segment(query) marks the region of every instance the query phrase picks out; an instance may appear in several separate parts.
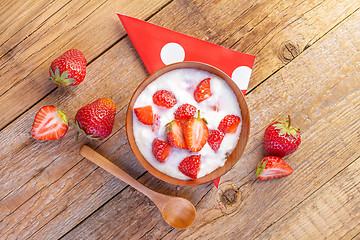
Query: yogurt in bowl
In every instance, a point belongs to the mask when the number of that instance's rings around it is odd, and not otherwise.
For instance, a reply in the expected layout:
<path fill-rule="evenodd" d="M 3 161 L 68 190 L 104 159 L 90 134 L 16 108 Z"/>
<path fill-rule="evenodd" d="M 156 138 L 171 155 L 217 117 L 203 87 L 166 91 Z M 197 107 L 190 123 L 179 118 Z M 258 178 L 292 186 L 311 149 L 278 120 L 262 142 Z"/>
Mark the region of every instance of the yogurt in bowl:
<path fill-rule="evenodd" d="M 135 92 L 130 102 L 127 117 L 127 133 L 130 145 L 135 155 L 146 169 L 155 176 L 167 182 L 184 185 L 191 185 L 205 183 L 216 179 L 228 171 L 239 159 L 245 148 L 249 133 L 249 115 L 247 106 L 241 92 L 228 76 L 219 70 L 206 64 L 191 62 L 183 62 L 170 65 L 156 72 L 145 79 Z M 218 129 L 226 116 L 236 116 L 239 121 L 235 129 L 230 133 L 224 133 L 220 146 L 216 148 L 207 141 L 200 150 L 196 152 L 172 146 L 170 153 L 164 162 L 159 162 L 153 154 L 152 144 L 155 138 L 169 143 L 165 130 L 166 125 L 174 120 L 174 114 L 182 104 L 189 104 L 196 108 L 195 117 L 200 110 L 201 118 L 205 118 L 207 122 L 207 127 L 211 135 L 213 131 Z M 193 155 L 200 155 L 200 168 L 195 179 L 191 178 L 179 169 L 180 163 L 186 158 Z M 165 90 L 173 94 L 176 100 L 169 108 L 156 105 L 153 100 L 154 93 L 161 90 Z M 156 122 L 152 126 L 142 123 L 133 110 L 146 106 L 150 106 Z M 206 100 L 199 102 L 194 98 L 194 92 L 199 84 L 206 79 L 209 79 L 211 92 L 211 96 L 207 96 Z"/>

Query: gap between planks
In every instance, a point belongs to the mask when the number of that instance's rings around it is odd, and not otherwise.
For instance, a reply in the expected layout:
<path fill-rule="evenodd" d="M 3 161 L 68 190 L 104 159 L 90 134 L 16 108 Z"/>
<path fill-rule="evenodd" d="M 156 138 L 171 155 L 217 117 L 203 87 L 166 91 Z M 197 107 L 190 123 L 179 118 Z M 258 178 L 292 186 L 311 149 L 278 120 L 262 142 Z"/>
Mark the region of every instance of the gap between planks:
<path fill-rule="evenodd" d="M 272 223 L 268 226 L 255 237 L 253 238 L 255 239 L 262 235 L 265 231 L 275 224 L 280 221 L 285 217 L 292 211 L 302 204 L 302 203 L 315 194 L 325 185 L 330 181 L 336 177 L 343 172 L 347 168 L 351 165 L 353 164 L 360 159 L 360 156 L 359 156 L 335 174 L 321 185 L 306 197 L 297 204 L 292 207 L 294 208 L 289 209 L 289 211 Z M 359 235 L 360 233 L 356 234 Z M 356 237 L 355 235 L 354 237 Z"/>
<path fill-rule="evenodd" d="M 311 44 L 306 45 L 306 46 L 299 54 L 272 73 L 262 81 L 247 92 L 247 96 L 249 94 L 274 75 L 294 60 L 312 46 L 332 31 L 339 25 L 351 16 L 360 9 L 359 7 L 340 21 L 337 23 Z M 284 218 L 291 211 L 295 208 L 300 205 L 306 200 L 314 194 L 318 192 L 324 185 L 346 169 L 346 168 L 352 164 L 360 158 L 360 156 L 347 165 L 316 189 L 310 194 L 302 200 L 285 214 L 277 219 L 277 220 L 264 229 L 261 233 L 258 234 L 255 238 L 259 236 L 274 224 Z M 63 239 L 67 234 L 80 225 L 99 210 L 102 208 L 110 201 L 120 194 L 130 186 L 128 185 L 120 191 L 82 220 L 78 223 L 71 229 L 60 237 L 59 239 Z M 127 36 L 126 34 L 124 37 L 116 42 L 95 58 L 92 61 L 96 60 L 99 57 L 114 46 L 117 43 Z M 167 3 L 160 9 L 153 14 L 144 21 L 150 20 L 150 19 L 164 8 L 174 0 L 172 0 Z M 195 205 L 196 207 L 201 202 L 203 198 L 211 192 L 211 187 L 204 195 Z M 238 40 L 229 47 L 231 49 L 241 40 Z M 141 179 L 147 172 L 146 171 L 137 178 L 137 180 Z M 322 2 L 307 11 L 308 12 L 319 6 Z M 249 174 L 245 175 L 243 179 L 250 175 L 254 173 L 252 170 Z M 164 235 L 162 239 L 171 232 L 176 229 L 171 229 L 168 233 Z M 215 218 L 218 219 L 224 217 L 224 215 Z M 295 21 L 299 19 L 293 20 Z M 80 162 L 84 160 L 82 159 Z M 47 225 L 45 224 L 43 227 Z M 206 224 L 202 225 L 205 226 Z"/>
<path fill-rule="evenodd" d="M 359 7 L 350 14 L 343 19 L 341 21 L 337 23 L 327 31 L 320 37 L 311 44 L 307 44 L 305 48 L 295 57 L 293 59 L 286 63 L 277 70 L 271 74 L 258 84 L 251 89 L 247 91 L 247 94 L 249 94 L 253 91 L 270 78 L 286 66 L 294 60 L 304 52 L 324 37 L 333 30 L 339 25 L 350 17 L 360 9 L 360 7 Z M 236 44 L 235 42 L 234 46 Z"/>
<path fill-rule="evenodd" d="M 275 74 L 285 66 L 292 61 L 293 60 L 291 60 L 283 66 L 273 73 L 263 81 L 261 82 L 249 91 L 248 93 L 250 93 L 268 79 Z M 127 36 L 126 35 L 119 40 L 118 40 L 112 45 L 97 56 L 93 59 L 91 60 L 89 64 L 96 60 L 96 59 L 102 55 L 117 43 Z M 356 12 L 359 8 L 338 23 L 323 35 L 317 40 L 314 43 L 321 39 L 322 38 L 329 32 L 342 22 L 352 15 L 355 11 Z M 170 1 L 165 5 L 158 11 L 148 18 L 147 20 L 149 19 L 162 9 L 172 2 L 173 1 Z M 42 98 L 42 99 L 46 98 L 52 91 Z M 89 216 L 91 215 L 103 206 L 103 205 L 101 206 L 91 214 Z M 19 114 L 19 117 L 28 110 L 27 108 L 20 116 Z M 138 179 L 143 176 L 146 172 L 145 173 L 141 175 Z M 305 48 L 299 55 L 306 50 Z M 232 48 L 236 43 L 231 46 Z M 118 193 L 118 194 L 123 191 L 123 190 Z M 204 194 L 206 195 L 209 191 L 208 192 Z M 86 218 L 82 220 L 82 221 L 86 219 Z M 38 100 L 37 104 L 39 102 Z M 35 102 L 34 106 L 36 104 Z M 29 110 L 31 108 L 30 106 Z M 12 123 L 14 121 L 13 119 Z M 9 125 L 11 122 L 8 124 Z M 108 201 L 105 203 L 106 204 Z"/>
<path fill-rule="evenodd" d="M 22 116 L 32 108 L 40 102 L 46 98 L 58 88 L 56 87 L 55 87 L 51 90 L 41 98 L 22 112 L 16 117 L 13 119 L 7 124 L 0 129 L 0 132 L 10 125 Z M 88 66 L 99 58 L 107 52 L 117 44 L 128 36 L 126 33 L 124 36 L 123 36 L 119 39 L 115 41 L 106 48 L 87 63 L 87 67 Z M 172 2 L 175 0 L 170 0 L 167 2 L 162 6 L 147 17 L 143 21 L 147 21 L 149 20 L 159 12 L 166 7 Z M 25 40 L 25 38 L 18 43 L 5 54 L 2 57 L 4 56 L 19 44 L 24 40 Z M 63 8 L 67 3 L 65 5 L 47 19 L 44 21 L 46 21 Z M 9 91 L 13 86 L 17 85 L 15 84 L 5 91 L 2 95 Z M 95 10 L 92 12 L 87 16 L 85 18 L 89 17 Z M 106 1 L 104 3 L 100 5 L 97 9 L 103 5 Z M 33 31 L 30 35 L 34 33 L 37 30 Z M 50 56 L 50 57 L 45 60 L 47 60 L 54 56 Z"/>

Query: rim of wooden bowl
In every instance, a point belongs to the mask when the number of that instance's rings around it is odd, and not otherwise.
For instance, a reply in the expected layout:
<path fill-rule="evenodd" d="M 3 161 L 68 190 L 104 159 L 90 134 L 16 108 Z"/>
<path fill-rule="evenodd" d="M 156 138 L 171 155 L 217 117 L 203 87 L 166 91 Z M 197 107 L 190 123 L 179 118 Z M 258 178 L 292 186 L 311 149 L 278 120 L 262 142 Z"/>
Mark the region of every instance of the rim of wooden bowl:
<path fill-rule="evenodd" d="M 166 182 L 181 185 L 195 185 L 207 183 L 217 179 L 226 173 L 238 162 L 244 151 L 249 137 L 250 129 L 250 117 L 249 110 L 244 97 L 242 93 L 230 77 L 220 70 L 210 65 L 204 63 L 187 61 L 185 62 L 181 62 L 168 65 L 162 68 L 150 75 L 138 86 L 133 95 L 128 106 L 126 117 L 126 132 L 129 144 L 134 154 L 138 160 L 146 170 L 156 177 Z M 228 158 L 223 166 L 204 176 L 195 180 L 183 180 L 172 177 L 161 172 L 151 165 L 142 155 L 135 141 L 133 131 L 133 107 L 137 98 L 144 89 L 152 82 L 162 75 L 173 70 L 181 69 L 184 68 L 189 68 L 203 70 L 218 76 L 226 82 L 234 92 L 238 101 L 242 116 L 242 126 L 239 139 L 235 148 Z"/>

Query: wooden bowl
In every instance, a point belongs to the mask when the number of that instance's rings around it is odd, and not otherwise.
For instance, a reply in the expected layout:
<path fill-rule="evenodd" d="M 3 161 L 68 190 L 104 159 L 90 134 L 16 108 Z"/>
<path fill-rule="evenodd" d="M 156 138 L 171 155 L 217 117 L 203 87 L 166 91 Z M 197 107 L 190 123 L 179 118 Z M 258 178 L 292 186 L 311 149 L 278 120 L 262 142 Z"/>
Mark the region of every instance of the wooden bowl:
<path fill-rule="evenodd" d="M 195 62 L 181 62 L 166 66 L 163 68 L 153 73 L 142 82 L 135 91 L 130 101 L 127 112 L 126 121 L 126 132 L 130 146 L 136 157 L 140 162 L 151 174 L 160 179 L 167 182 L 180 185 L 196 185 L 210 182 L 222 176 L 232 168 L 240 158 L 244 151 L 248 140 L 250 127 L 250 116 L 247 104 L 243 95 L 235 83 L 231 79 L 230 77 L 220 70 L 212 66 L 203 63 Z M 154 168 L 143 156 L 138 148 L 134 138 L 133 129 L 133 107 L 137 98 L 146 87 L 160 76 L 170 71 L 182 68 L 192 68 L 206 71 L 218 76 L 228 84 L 235 94 L 238 101 L 242 116 L 242 126 L 238 142 L 235 148 L 228 158 L 223 166 L 218 168 L 209 174 L 195 180 L 182 180 L 167 175 Z"/>

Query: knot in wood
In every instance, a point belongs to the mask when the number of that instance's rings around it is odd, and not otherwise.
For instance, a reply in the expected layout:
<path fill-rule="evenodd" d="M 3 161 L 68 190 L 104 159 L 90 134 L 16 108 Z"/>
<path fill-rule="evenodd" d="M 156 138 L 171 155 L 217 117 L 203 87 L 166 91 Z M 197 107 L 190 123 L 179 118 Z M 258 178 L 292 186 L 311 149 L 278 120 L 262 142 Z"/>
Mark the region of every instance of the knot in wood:
<path fill-rule="evenodd" d="M 229 182 L 225 182 L 221 184 L 220 184 L 217 197 L 217 203 L 223 214 L 229 214 L 233 212 L 237 209 L 241 202 L 241 193 L 239 189 L 236 184 L 230 181 Z"/>
<path fill-rule="evenodd" d="M 300 49 L 298 45 L 297 44 L 290 41 L 287 41 L 282 44 L 281 44 L 280 48 L 279 57 L 282 61 L 286 63 L 291 61 L 292 60 L 300 54 Z"/>
<path fill-rule="evenodd" d="M 237 198 L 237 194 L 238 190 L 231 188 L 230 189 L 226 189 L 221 195 L 221 200 L 224 205 L 230 205 L 235 204 L 238 199 Z"/>

